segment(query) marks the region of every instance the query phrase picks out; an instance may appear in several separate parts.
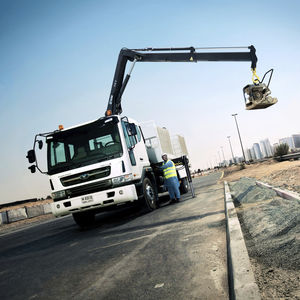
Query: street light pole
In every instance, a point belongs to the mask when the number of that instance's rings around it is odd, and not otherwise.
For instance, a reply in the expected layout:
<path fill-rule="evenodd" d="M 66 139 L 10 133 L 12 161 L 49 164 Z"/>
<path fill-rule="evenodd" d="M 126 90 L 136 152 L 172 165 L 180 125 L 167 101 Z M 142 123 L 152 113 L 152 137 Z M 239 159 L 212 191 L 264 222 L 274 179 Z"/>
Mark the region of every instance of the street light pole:
<path fill-rule="evenodd" d="M 236 117 L 237 116 L 237 112 L 236 114 L 232 114 L 233 118 L 234 117 L 238 133 L 241 146 L 244 160 L 245 163 L 246 161 L 245 155 L 244 151 L 241 138 L 238 125 Z"/>
<path fill-rule="evenodd" d="M 230 138 L 230 136 L 227 136 L 229 143 L 231 151 L 233 162 L 234 164 L 235 162 L 234 156 L 231 143 Z"/>
<path fill-rule="evenodd" d="M 223 146 L 219 147 L 221 148 L 224 162 L 225 164 L 225 158 L 223 148 Z"/>
<path fill-rule="evenodd" d="M 220 151 L 218 151 L 219 159 L 219 165 L 223 164 L 221 162 L 221 160 Z"/>
<path fill-rule="evenodd" d="M 223 158 L 224 167 L 226 167 L 226 162 L 224 154 L 223 148 L 221 145 L 221 147 Z"/>

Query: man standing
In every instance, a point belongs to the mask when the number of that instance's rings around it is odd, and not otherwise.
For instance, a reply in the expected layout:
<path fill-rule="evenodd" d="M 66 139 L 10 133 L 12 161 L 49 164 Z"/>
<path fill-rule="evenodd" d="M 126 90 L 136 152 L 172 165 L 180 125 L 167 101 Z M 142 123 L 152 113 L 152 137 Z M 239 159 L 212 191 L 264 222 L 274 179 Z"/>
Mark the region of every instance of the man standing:
<path fill-rule="evenodd" d="M 166 153 L 162 154 L 163 164 L 161 167 L 162 171 L 163 170 L 165 182 L 164 183 L 167 188 L 168 191 L 172 202 L 179 202 L 180 198 L 179 183 L 177 176 L 176 169 L 174 163 L 170 160 L 168 158 Z"/>

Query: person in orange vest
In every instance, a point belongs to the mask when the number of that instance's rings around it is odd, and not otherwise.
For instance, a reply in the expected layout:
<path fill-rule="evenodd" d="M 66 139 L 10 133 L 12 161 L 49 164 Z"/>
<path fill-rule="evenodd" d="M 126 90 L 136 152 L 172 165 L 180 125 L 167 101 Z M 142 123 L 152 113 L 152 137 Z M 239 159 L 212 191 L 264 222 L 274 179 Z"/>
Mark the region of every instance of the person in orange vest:
<path fill-rule="evenodd" d="M 171 202 L 179 202 L 180 198 L 179 183 L 175 166 L 173 162 L 174 161 L 169 160 L 166 153 L 165 152 L 162 156 L 163 162 L 161 169 L 163 170 L 164 176 L 164 183 L 168 191 L 170 196 Z"/>

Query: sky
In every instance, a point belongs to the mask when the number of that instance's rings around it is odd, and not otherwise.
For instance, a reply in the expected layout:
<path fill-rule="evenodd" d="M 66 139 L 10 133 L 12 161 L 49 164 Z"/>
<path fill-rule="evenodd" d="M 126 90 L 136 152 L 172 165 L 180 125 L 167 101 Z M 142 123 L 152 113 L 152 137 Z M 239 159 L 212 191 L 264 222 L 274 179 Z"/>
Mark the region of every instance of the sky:
<path fill-rule="evenodd" d="M 299 58 L 300 38 L 300 2 L 295 0 L 212 1 L 130 1 L 60 0 L 44 1 L 0 0 L 0 124 L 2 129 L 0 133 L 1 147 L 0 204 L 24 199 L 45 197 L 51 193 L 48 176 L 37 173 L 31 175 L 25 153 L 32 147 L 35 134 L 53 131 L 61 124 L 68 127 L 102 117 L 106 109 L 118 55 L 121 48 L 168 47 L 185 47 L 244 46 L 255 45 L 258 57 L 257 72 L 260 77 L 271 68 L 275 69 L 270 87 L 273 96 L 278 98 L 278 103 L 268 109 L 256 111 L 245 111 L 242 88 L 251 82 L 250 62 L 149 63 L 137 63 L 122 99 L 123 114 L 139 121 L 155 120 L 158 126 L 165 127 L 173 134 L 180 134 L 185 137 L 193 169 L 206 168 L 218 162 L 222 146 L 226 160 L 232 157 L 227 136 L 231 136 L 234 155 L 242 155 L 236 128 L 232 114 L 236 113 L 244 148 L 251 147 L 253 143 L 268 137 L 272 145 L 280 138 L 300 132 L 299 112 L 300 108 L 299 94 L 300 62 Z"/>

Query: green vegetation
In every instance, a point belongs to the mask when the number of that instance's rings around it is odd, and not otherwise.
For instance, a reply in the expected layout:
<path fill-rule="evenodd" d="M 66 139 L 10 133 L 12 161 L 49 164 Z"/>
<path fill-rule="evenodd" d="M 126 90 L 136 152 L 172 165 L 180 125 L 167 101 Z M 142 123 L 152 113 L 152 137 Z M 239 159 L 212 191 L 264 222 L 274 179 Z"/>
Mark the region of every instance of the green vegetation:
<path fill-rule="evenodd" d="M 240 171 L 241 170 L 242 170 L 246 168 L 245 165 L 245 163 L 243 162 L 239 164 Z"/>
<path fill-rule="evenodd" d="M 288 154 L 289 150 L 289 148 L 288 144 L 284 143 L 279 145 L 275 148 L 274 155 L 274 157 L 281 156 Z"/>

